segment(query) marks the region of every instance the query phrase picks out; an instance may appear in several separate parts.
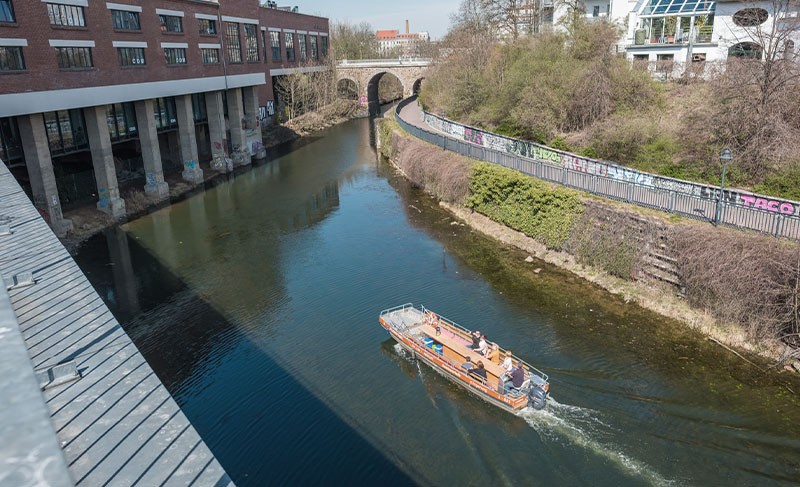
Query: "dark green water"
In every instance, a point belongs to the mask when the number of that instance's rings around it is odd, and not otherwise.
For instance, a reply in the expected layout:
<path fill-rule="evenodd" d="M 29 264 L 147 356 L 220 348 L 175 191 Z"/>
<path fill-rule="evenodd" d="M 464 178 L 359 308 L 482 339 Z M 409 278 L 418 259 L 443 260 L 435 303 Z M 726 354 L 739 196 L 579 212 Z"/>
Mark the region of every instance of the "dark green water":
<path fill-rule="evenodd" d="M 763 373 L 703 338 L 545 264 L 524 262 L 525 255 L 502 247 L 451 221 L 450 216 L 379 161 L 370 145 L 370 123 L 364 120 L 343 124 L 271 161 L 88 242 L 76 259 L 237 485 L 651 485 L 773 485 L 800 482 L 800 405 L 781 376 Z M 547 410 L 517 417 L 488 406 L 397 351 L 376 320 L 381 309 L 407 302 L 421 303 L 470 328 L 477 328 L 551 375 L 553 399 Z"/>

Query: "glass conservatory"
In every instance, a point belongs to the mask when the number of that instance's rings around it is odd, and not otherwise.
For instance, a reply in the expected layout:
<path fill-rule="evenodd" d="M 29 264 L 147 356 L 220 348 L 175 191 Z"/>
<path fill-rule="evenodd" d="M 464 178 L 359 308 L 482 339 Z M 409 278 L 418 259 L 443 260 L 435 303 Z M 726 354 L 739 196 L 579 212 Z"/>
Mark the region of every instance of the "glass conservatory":
<path fill-rule="evenodd" d="M 713 28 L 715 4 L 714 0 L 647 0 L 639 14 L 639 21 L 634 40 L 636 45 L 651 44 L 682 44 L 711 42 Z"/>

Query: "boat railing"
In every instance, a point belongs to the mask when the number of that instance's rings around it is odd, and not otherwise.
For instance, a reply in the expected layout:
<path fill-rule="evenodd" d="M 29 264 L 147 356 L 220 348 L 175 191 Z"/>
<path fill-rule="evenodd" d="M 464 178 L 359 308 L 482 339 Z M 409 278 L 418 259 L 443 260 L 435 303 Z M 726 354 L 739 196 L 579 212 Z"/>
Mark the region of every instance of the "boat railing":
<path fill-rule="evenodd" d="M 444 322 L 455 329 L 467 342 L 471 341 L 471 332 L 466 328 L 440 314 L 427 309 L 424 305 L 421 305 L 423 316 L 429 312 L 433 312 L 439 320 Z M 545 382 L 549 382 L 549 378 L 547 374 L 523 360 L 517 356 L 512 354 L 513 359 L 523 364 L 523 367 L 542 378 Z M 502 348 L 498 348 L 502 354 L 506 354 L 507 350 Z M 402 308 L 406 305 L 396 307 L 397 309 Z"/>

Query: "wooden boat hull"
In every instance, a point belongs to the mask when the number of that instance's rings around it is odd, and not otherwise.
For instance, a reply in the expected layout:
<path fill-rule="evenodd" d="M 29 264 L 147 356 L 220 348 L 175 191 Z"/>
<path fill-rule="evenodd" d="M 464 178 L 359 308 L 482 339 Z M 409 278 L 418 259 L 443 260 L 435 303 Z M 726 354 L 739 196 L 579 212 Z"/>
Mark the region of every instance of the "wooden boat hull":
<path fill-rule="evenodd" d="M 512 357 L 514 362 L 524 370 L 526 380 L 522 388 L 506 392 L 502 386 L 505 371 L 498 363 L 478 354 L 471 347 L 469 331 L 459 325 L 423 308 L 418 310 L 411 303 L 382 311 L 379 320 L 380 324 L 400 346 L 416 358 L 421 360 L 440 374 L 488 403 L 515 414 L 529 406 L 540 409 L 545 406 L 549 385 L 546 375 L 516 357 Z M 484 363 L 486 377 L 482 378 L 468 372 L 461 366 L 467 358 L 474 364 L 480 362 Z"/>

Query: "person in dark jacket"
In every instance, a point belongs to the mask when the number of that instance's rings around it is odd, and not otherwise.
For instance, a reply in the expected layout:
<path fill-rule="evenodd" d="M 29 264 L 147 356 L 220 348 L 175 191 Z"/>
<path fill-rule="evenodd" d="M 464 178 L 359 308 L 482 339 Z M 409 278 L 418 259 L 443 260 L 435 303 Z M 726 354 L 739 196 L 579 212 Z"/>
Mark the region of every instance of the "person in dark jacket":
<path fill-rule="evenodd" d="M 524 381 L 524 371 L 522 367 L 518 362 L 512 370 L 510 374 L 508 374 L 508 380 L 505 382 L 504 387 L 505 392 L 515 389 L 519 389 L 522 385 Z"/>
<path fill-rule="evenodd" d="M 479 360 L 476 367 L 471 370 L 470 373 L 479 378 L 485 381 L 487 377 L 487 373 L 485 368 L 483 362 Z"/>

